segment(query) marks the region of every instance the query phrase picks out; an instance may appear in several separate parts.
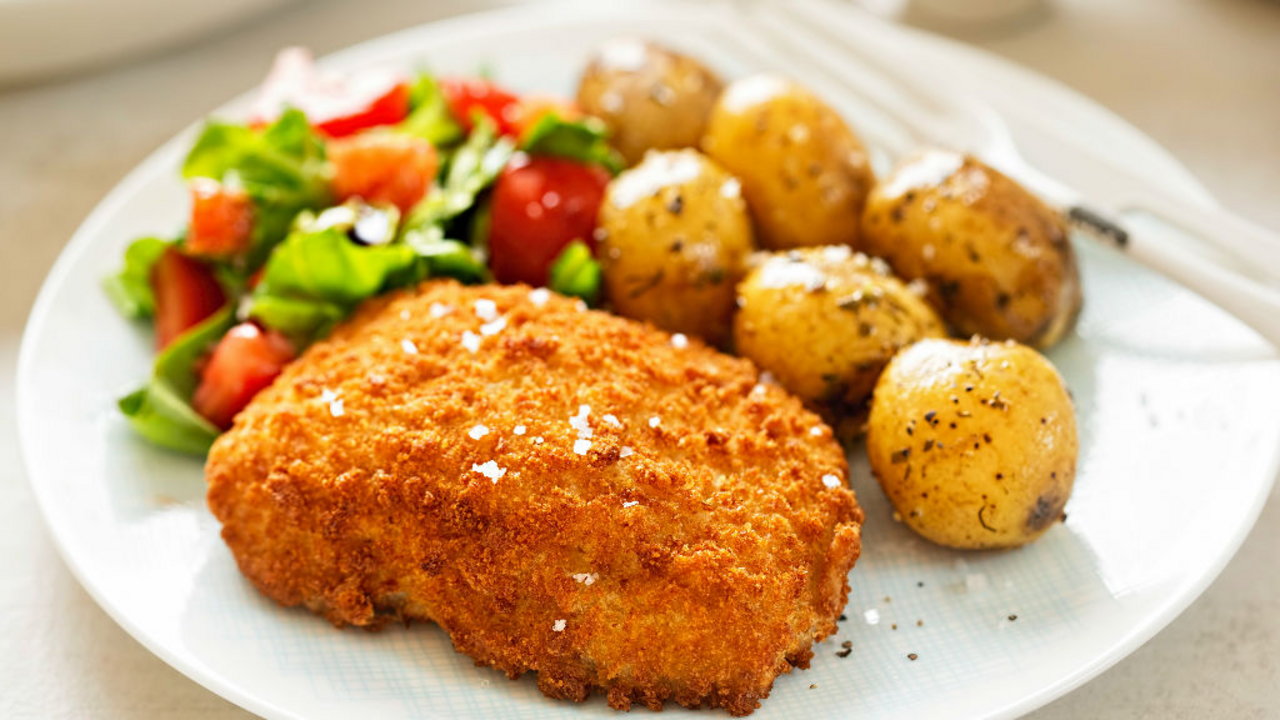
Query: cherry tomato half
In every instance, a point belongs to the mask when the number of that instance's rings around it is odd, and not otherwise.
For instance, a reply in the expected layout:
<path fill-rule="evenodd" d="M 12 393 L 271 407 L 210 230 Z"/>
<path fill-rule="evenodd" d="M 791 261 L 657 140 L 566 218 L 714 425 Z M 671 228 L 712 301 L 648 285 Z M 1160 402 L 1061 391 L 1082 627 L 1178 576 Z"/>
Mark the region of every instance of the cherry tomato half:
<path fill-rule="evenodd" d="M 499 134 L 515 136 L 519 131 L 517 124 L 519 99 L 516 95 L 486 80 L 475 78 L 445 78 L 440 81 L 441 90 L 452 114 L 468 133 L 472 130 L 473 113 L 478 110 L 488 116 L 496 124 Z"/>
<path fill-rule="evenodd" d="M 252 322 L 246 322 L 232 327 L 215 346 L 201 373 L 201 380 L 193 396 L 193 405 L 197 412 L 220 428 L 229 427 L 237 413 L 244 408 L 257 393 L 269 385 L 296 355 L 291 343 L 283 336 L 273 331 L 265 331 Z"/>
<path fill-rule="evenodd" d="M 565 247 L 575 239 L 583 241 L 594 249 L 593 233 L 600 204 L 611 176 L 602 168 L 558 157 L 517 155 L 496 181 L 492 196 L 489 239 L 490 266 L 497 280 L 503 283 L 521 282 L 537 286 L 546 285 L 549 266 Z"/>
<path fill-rule="evenodd" d="M 157 348 L 162 349 L 187 330 L 217 312 L 226 302 L 224 293 L 211 269 L 201 261 L 183 254 L 175 248 L 171 247 L 165 250 L 152 268 L 150 280 L 155 298 L 155 327 Z"/>

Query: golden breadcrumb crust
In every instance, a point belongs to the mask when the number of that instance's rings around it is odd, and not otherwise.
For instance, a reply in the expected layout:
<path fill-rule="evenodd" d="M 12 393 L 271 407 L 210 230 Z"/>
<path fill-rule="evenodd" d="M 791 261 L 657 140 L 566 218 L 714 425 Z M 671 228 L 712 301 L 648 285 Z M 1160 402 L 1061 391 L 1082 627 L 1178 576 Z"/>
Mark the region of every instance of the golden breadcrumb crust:
<path fill-rule="evenodd" d="M 377 627 L 392 619 L 429 619 L 449 633 L 457 650 L 514 677 L 533 670 L 545 695 L 579 701 L 600 688 L 613 708 L 628 709 L 634 701 L 659 710 L 665 700 L 724 708 L 736 716 L 752 713 L 780 673 L 808 665 L 811 644 L 832 633 L 848 592 L 846 576 L 859 555 L 862 512 L 846 484 L 847 460 L 828 427 L 782 389 L 761 383 L 752 364 L 557 296 L 519 286 L 464 287 L 452 282 L 432 282 L 367 303 L 328 339 L 313 346 L 245 410 L 214 446 L 207 461 L 208 502 L 242 571 L 261 591 L 285 606 L 304 605 L 338 625 Z"/>

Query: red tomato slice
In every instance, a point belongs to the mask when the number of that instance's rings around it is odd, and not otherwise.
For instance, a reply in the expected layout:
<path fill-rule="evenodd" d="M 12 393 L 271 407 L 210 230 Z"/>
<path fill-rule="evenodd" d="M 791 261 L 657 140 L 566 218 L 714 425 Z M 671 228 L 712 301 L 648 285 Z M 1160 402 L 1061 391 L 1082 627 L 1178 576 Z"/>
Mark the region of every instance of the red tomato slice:
<path fill-rule="evenodd" d="M 252 236 L 254 207 L 252 201 L 244 190 L 228 187 L 214 180 L 206 178 L 197 178 L 189 184 L 192 206 L 185 249 L 192 254 L 215 257 L 227 257 L 248 250 Z"/>
<path fill-rule="evenodd" d="M 593 233 L 600 204 L 611 176 L 602 168 L 558 157 L 546 156 L 532 157 L 518 155 L 497 179 L 492 196 L 489 242 L 490 266 L 497 280 L 503 283 L 521 282 L 537 286 L 546 285 L 550 265 L 563 249 L 575 239 L 582 240 L 594 249 Z"/>
<path fill-rule="evenodd" d="M 475 110 L 479 110 L 493 120 L 500 134 L 514 136 L 518 135 L 517 118 L 519 98 L 514 94 L 486 80 L 474 78 L 447 78 L 440 81 L 440 87 L 452 114 L 468 133 L 472 130 L 472 118 Z"/>
<path fill-rule="evenodd" d="M 316 70 L 310 53 L 303 48 L 286 48 L 278 54 L 272 69 L 263 83 L 253 113 L 255 122 L 267 122 L 279 116 L 286 106 L 298 108 L 319 131 L 331 137 L 343 137 L 371 127 L 396 123 L 404 119 L 409 112 L 410 90 L 403 76 L 394 72 L 375 69 L 366 70 L 351 76 L 322 75 Z"/>
<path fill-rule="evenodd" d="M 332 138 L 344 137 L 371 127 L 394 124 L 403 120 L 409 113 L 410 90 L 406 83 L 401 82 L 388 90 L 363 109 L 348 115 L 335 117 L 325 121 L 312 121 L 317 129 Z M 308 112 L 308 118 L 313 116 Z"/>
<path fill-rule="evenodd" d="M 429 142 L 423 139 L 386 133 L 366 133 L 348 138 L 334 140 L 328 144 L 328 155 L 334 167 L 332 189 L 339 202 L 357 196 L 369 203 L 391 203 L 406 213 L 428 192 L 438 167 L 438 159 L 435 150 Z"/>
<path fill-rule="evenodd" d="M 293 345 L 283 336 L 273 331 L 264 331 L 254 323 L 246 322 L 232 327 L 216 345 L 202 371 L 200 383 L 193 396 L 193 405 L 197 412 L 221 429 L 229 427 L 237 413 L 244 408 L 257 393 L 268 386 L 295 356 Z"/>
<path fill-rule="evenodd" d="M 218 311 L 226 302 L 225 296 L 211 269 L 200 261 L 185 255 L 171 247 L 164 251 L 152 269 L 150 280 L 155 297 L 155 327 L 157 348 L 162 349 L 184 332 Z"/>

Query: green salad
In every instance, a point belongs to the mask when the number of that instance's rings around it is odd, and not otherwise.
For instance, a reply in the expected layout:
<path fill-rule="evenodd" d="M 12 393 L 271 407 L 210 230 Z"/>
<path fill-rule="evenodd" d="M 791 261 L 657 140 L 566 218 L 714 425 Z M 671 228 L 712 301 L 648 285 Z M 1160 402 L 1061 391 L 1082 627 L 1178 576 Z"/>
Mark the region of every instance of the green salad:
<path fill-rule="evenodd" d="M 623 166 L 598 119 L 581 115 L 569 102 L 543 96 L 519 96 L 481 78 L 438 78 L 426 72 L 412 77 L 378 71 L 342 78 L 319 75 L 302 50 L 287 50 L 264 84 L 258 108 L 246 122 L 207 121 L 181 167 L 191 197 L 187 223 L 177 235 L 138 238 L 125 249 L 122 267 L 103 281 L 106 294 L 125 317 L 153 323 L 158 353 L 150 379 L 118 404 L 138 433 L 151 442 L 181 452 L 203 454 L 236 414 L 306 347 L 325 336 L 365 299 L 432 278 L 450 278 L 466 283 L 497 282 L 539 285 L 595 303 L 601 270 L 592 253 L 595 215 L 609 179 Z"/>

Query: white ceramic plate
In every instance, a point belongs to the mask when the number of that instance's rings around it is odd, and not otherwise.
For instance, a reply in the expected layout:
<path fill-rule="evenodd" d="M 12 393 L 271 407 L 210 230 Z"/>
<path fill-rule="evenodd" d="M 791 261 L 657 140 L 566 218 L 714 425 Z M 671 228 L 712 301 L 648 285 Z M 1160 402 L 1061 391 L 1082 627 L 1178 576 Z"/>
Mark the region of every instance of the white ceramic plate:
<path fill-rule="evenodd" d="M 898 526 L 860 458 L 855 458 L 853 482 L 868 512 L 864 556 L 853 573 L 847 620 L 836 638 L 816 648 L 812 669 L 781 677 L 757 717 L 1007 717 L 1029 710 L 1075 687 L 1137 647 L 1170 620 L 1210 583 L 1247 533 L 1276 475 L 1280 365 L 1262 342 L 1218 310 L 1110 253 L 1084 247 L 1083 257 L 1087 302 L 1077 333 L 1051 352 L 1075 393 L 1082 432 L 1080 473 L 1067 521 L 1032 546 L 1015 552 L 961 554 L 930 546 Z M 135 438 L 113 408 L 115 398 L 145 378 L 150 362 L 150 334 L 119 319 L 98 290 L 99 277 L 115 268 L 130 237 L 177 228 L 186 201 L 176 171 L 190 132 L 159 150 L 116 188 L 83 225 L 49 277 L 32 315 L 19 365 L 18 413 L 29 474 L 54 537 L 75 574 L 102 606 L 146 646 L 190 677 L 247 709 L 272 718 L 381 718 L 615 717 L 598 697 L 578 707 L 542 698 L 529 678 L 513 682 L 454 653 L 444 633 L 426 624 L 374 633 L 335 629 L 303 611 L 280 609 L 257 594 L 239 575 L 204 504 L 201 463 L 151 448 Z M 502 81 L 521 89 L 570 92 L 589 46 L 607 36 L 628 32 L 656 37 L 700 55 L 730 76 L 758 68 L 708 42 L 706 12 L 649 2 L 643 5 L 540 5 L 412 29 L 334 56 L 330 66 L 351 68 L 386 62 L 464 73 L 489 63 Z M 949 86 L 964 88 L 1014 118 L 1020 104 L 1046 105 L 1135 167 L 1196 203 L 1210 201 L 1182 169 L 1156 146 L 1101 110 L 1036 77 L 959 47 L 884 25 L 897 47 Z M 1033 128 L 1014 124 L 1031 157 L 1052 169 L 1069 151 L 1038 141 Z M 841 98 L 832 98 L 874 142 L 877 129 Z M 849 658 L 834 656 L 844 639 L 854 642 Z"/>

